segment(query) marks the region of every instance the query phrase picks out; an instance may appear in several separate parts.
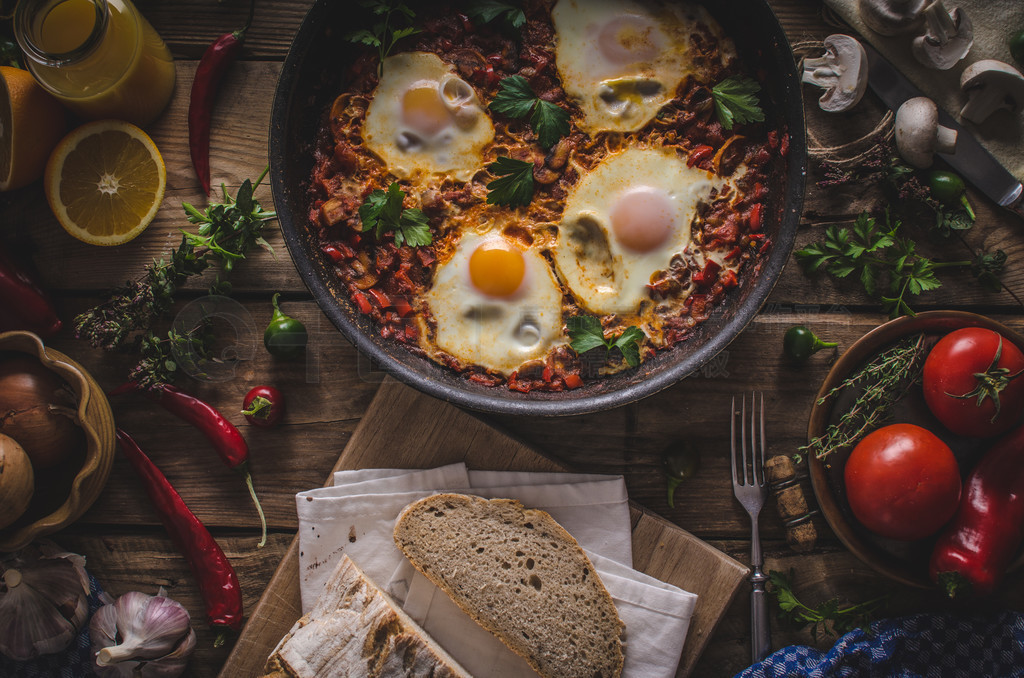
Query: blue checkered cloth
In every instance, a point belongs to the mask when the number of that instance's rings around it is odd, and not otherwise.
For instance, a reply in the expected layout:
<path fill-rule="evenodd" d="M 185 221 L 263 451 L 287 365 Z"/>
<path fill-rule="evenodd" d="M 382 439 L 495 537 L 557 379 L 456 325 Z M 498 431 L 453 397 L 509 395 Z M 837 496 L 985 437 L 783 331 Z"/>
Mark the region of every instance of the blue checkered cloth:
<path fill-rule="evenodd" d="M 88 620 L 77 637 L 64 651 L 50 655 L 44 655 L 28 661 L 16 662 L 0 654 L 0 678 L 84 678 L 95 676 L 92 666 L 92 654 Z M 88 600 L 89 619 L 102 604 L 100 597 L 102 590 L 95 578 L 89 575 L 90 585 L 90 592 Z"/>
<path fill-rule="evenodd" d="M 952 614 L 919 614 L 876 622 L 870 625 L 871 633 L 858 629 L 843 635 L 831 649 L 823 652 L 807 646 L 788 646 L 777 651 L 740 673 L 735 678 L 875 678 L 1024 678 L 1024 614 L 1008 611 L 983 617 Z"/>

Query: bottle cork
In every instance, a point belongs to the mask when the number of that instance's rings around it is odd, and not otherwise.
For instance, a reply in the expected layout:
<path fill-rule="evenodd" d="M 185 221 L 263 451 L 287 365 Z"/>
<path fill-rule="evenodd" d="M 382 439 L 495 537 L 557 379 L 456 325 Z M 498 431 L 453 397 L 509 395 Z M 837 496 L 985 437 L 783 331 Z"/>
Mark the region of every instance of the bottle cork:
<path fill-rule="evenodd" d="M 778 514 L 786 526 L 787 542 L 791 549 L 799 552 L 808 551 L 814 547 L 817 535 L 811 517 L 816 511 L 810 510 L 802 488 L 798 481 L 795 464 L 788 455 L 776 455 L 767 460 L 765 466 L 766 477 L 776 498 L 776 506 Z"/>

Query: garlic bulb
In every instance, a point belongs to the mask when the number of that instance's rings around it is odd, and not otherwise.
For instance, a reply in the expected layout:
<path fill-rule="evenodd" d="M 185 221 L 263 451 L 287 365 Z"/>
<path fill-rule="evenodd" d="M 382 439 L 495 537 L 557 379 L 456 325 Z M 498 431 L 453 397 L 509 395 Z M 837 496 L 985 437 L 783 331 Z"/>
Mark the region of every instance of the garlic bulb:
<path fill-rule="evenodd" d="M 173 678 L 182 674 L 196 645 L 195 634 L 190 625 L 190 616 L 186 609 L 175 601 L 165 596 L 162 587 L 158 596 L 151 596 L 138 592 L 130 592 L 96 611 L 90 624 L 92 647 L 95 654 L 95 669 L 99 676 L 122 676 L 126 678 Z"/>
<path fill-rule="evenodd" d="M 66 648 L 78 634 L 88 617 L 89 580 L 84 568 L 85 560 L 81 555 L 64 552 L 50 541 L 39 541 L 0 559 L 0 653 L 14 660 L 27 660 L 40 655 L 56 653 Z"/>

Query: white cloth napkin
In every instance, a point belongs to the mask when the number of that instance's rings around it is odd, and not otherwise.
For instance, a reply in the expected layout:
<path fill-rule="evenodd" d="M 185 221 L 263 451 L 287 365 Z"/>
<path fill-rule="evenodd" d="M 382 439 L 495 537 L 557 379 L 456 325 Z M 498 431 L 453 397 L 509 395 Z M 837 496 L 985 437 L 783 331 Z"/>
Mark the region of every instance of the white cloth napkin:
<path fill-rule="evenodd" d="M 1008 42 L 1011 35 L 1024 26 L 1024 0 L 948 0 L 944 4 L 948 10 L 958 6 L 969 16 L 973 24 L 974 43 L 970 52 L 960 63 L 947 71 L 928 69 L 915 60 L 911 50 L 913 35 L 885 37 L 875 33 L 860 20 L 857 0 L 824 0 L 826 4 L 854 28 L 927 96 L 966 126 L 980 143 L 1012 173 L 1020 179 L 1024 177 L 1024 107 L 1014 112 L 998 111 L 980 125 L 959 119 L 959 112 L 966 100 L 959 87 L 960 77 L 964 69 L 970 64 L 983 59 L 993 59 L 1005 62 L 1020 70 L 1024 68 L 1013 60 L 1009 52 Z"/>
<path fill-rule="evenodd" d="M 626 624 L 626 676 L 668 678 L 675 674 L 696 596 L 632 569 L 631 526 L 625 482 L 621 476 L 490 471 L 468 471 L 463 463 L 425 470 L 375 469 L 336 472 L 333 485 L 296 494 L 300 542 L 300 584 L 303 612 L 309 611 L 344 552 L 373 580 L 390 591 L 399 603 L 408 602 L 410 615 L 424 626 L 431 635 L 476 676 L 535 676 L 529 665 L 475 623 L 430 582 L 417 573 L 394 544 L 392 533 L 395 519 L 407 504 L 440 491 L 459 491 L 490 498 L 507 497 L 549 512 L 587 551 Z"/>

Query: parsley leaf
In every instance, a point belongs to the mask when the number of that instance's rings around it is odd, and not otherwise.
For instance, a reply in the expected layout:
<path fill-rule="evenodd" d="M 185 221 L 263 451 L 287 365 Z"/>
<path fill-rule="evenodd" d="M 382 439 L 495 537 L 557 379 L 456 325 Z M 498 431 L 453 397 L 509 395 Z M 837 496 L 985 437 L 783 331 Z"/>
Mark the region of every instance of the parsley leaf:
<path fill-rule="evenodd" d="M 731 130 L 735 123 L 759 122 L 765 120 L 764 111 L 760 108 L 757 94 L 760 90 L 759 84 L 751 78 L 740 76 L 732 76 L 715 85 L 711 90 L 717 116 L 724 129 Z"/>
<path fill-rule="evenodd" d="M 411 22 L 415 17 L 415 12 L 406 5 L 392 0 L 365 0 L 360 3 L 362 7 L 370 9 L 373 14 L 384 19 L 376 23 L 369 29 L 363 28 L 352 31 L 343 36 L 346 41 L 377 48 L 379 57 L 378 76 L 382 73 L 384 59 L 388 56 L 398 41 L 404 38 L 422 32 L 418 29 L 411 26 L 395 28 L 392 22 L 394 13 L 403 16 L 407 22 Z"/>
<path fill-rule="evenodd" d="M 587 315 L 580 315 L 569 318 L 567 325 L 567 330 L 570 337 L 570 347 L 579 355 L 591 350 L 602 347 L 609 350 L 618 348 L 629 367 L 637 367 L 640 363 L 639 349 L 641 341 L 646 337 L 640 328 L 633 326 L 627 327 L 619 336 L 605 340 L 603 329 L 598 318 Z"/>
<path fill-rule="evenodd" d="M 499 85 L 499 91 L 489 106 L 492 111 L 517 119 L 524 118 L 529 115 L 531 126 L 536 135 L 541 146 L 545 148 L 551 147 L 562 137 L 570 133 L 569 112 L 554 103 L 540 99 L 532 89 L 526 78 L 520 75 L 514 75 L 502 79 Z"/>
<path fill-rule="evenodd" d="M 850 229 L 833 225 L 826 227 L 824 241 L 809 244 L 795 253 L 796 259 L 808 274 L 822 270 L 837 278 L 845 278 L 855 274 L 867 294 L 880 300 L 884 309 L 893 317 L 915 314 L 907 299 L 938 288 L 942 284 L 937 275 L 938 269 L 952 267 L 969 267 L 987 289 L 998 289 L 1000 285 L 998 278 L 1006 255 L 994 254 L 981 254 L 973 261 L 937 262 L 919 253 L 915 241 L 899 234 L 902 223 L 887 212 L 883 223 L 865 213 L 860 214 Z"/>
<path fill-rule="evenodd" d="M 814 608 L 807 606 L 798 599 L 792 589 L 789 577 L 783 572 L 769 570 L 771 590 L 780 608 L 780 617 L 800 628 L 809 628 L 812 637 L 817 642 L 819 634 L 839 636 L 859 627 L 868 632 L 872 616 L 882 608 L 887 597 L 880 597 L 861 603 L 841 607 L 838 598 L 828 600 Z"/>
<path fill-rule="evenodd" d="M 487 166 L 487 170 L 500 177 L 487 184 L 489 191 L 486 202 L 490 204 L 502 204 L 512 206 L 519 206 L 528 205 L 532 199 L 534 187 L 533 171 L 534 167 L 533 163 L 502 156 Z"/>
<path fill-rule="evenodd" d="M 399 247 L 406 243 L 413 247 L 431 244 L 432 240 L 426 215 L 420 209 L 403 209 L 403 202 L 406 195 L 397 182 L 392 182 L 386 192 L 378 189 L 371 192 L 358 211 L 362 224 L 363 232 L 373 231 L 376 239 L 380 240 L 385 232 L 393 231 L 395 244 Z"/>
<path fill-rule="evenodd" d="M 475 0 L 465 11 L 470 17 L 482 23 L 488 23 L 500 17 L 514 28 L 520 28 L 525 24 L 526 18 L 522 9 L 512 4 L 498 0 Z"/>

